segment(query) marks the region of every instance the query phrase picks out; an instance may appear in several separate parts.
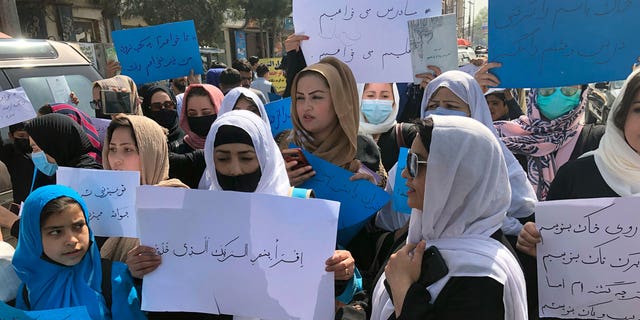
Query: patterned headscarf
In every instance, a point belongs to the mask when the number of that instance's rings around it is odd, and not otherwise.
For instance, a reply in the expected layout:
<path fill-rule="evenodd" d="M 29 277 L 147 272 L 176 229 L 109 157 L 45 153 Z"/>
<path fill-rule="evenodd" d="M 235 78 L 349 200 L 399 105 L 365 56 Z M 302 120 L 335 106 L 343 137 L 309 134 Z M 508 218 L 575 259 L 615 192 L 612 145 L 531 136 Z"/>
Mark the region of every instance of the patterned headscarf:
<path fill-rule="evenodd" d="M 538 108 L 536 96 L 539 89 L 531 89 L 527 97 L 527 115 L 511 121 L 498 121 L 494 124 L 503 142 L 513 153 L 526 155 L 528 160 L 528 176 L 539 200 L 546 199 L 550 184 L 553 180 L 558 169 L 569 160 L 583 127 L 582 120 L 584 116 L 585 108 L 591 88 L 587 88 L 582 94 L 581 102 L 572 110 L 566 114 L 553 120 L 548 120 L 542 117 Z"/>

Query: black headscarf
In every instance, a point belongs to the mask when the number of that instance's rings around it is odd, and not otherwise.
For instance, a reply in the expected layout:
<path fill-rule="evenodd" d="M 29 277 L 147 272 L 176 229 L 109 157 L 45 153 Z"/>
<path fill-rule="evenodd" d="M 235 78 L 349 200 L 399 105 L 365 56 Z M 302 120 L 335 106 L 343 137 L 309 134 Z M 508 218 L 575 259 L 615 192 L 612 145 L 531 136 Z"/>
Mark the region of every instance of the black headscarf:
<path fill-rule="evenodd" d="M 79 168 L 87 168 L 102 169 L 101 165 L 88 155 L 92 147 L 91 143 L 83 128 L 70 118 L 60 114 L 48 114 L 31 120 L 25 125 L 25 129 L 30 136 L 43 151 L 55 159 L 56 163 L 60 166 Z"/>
<path fill-rule="evenodd" d="M 152 119 L 162 126 L 169 130 L 168 139 L 169 144 L 181 144 L 184 133 L 179 126 L 179 117 L 176 111 L 176 117 L 173 123 L 165 127 L 165 124 L 160 123 L 155 114 L 151 110 L 151 101 L 152 97 L 156 92 L 161 91 L 167 94 L 170 98 L 172 102 L 176 103 L 176 98 L 172 91 L 165 86 L 160 84 L 143 85 L 140 89 L 139 92 L 143 99 L 141 106 L 144 115 Z M 176 105 L 176 109 L 177 111 L 177 103 Z"/>

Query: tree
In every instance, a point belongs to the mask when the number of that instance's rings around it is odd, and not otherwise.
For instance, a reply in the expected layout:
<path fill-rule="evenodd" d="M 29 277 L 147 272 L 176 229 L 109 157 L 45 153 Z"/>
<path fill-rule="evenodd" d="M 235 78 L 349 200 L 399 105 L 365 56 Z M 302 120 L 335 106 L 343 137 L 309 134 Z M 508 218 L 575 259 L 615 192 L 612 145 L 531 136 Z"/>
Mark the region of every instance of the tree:
<path fill-rule="evenodd" d="M 227 18 L 236 18 L 242 15 L 242 5 L 244 0 L 123 0 L 119 1 L 99 0 L 111 3 L 118 3 L 115 10 L 125 17 L 131 17 L 138 16 L 143 18 L 147 23 L 151 25 L 188 20 L 193 20 L 200 45 L 214 46 L 219 47 L 224 40 L 221 30 L 221 26 Z"/>
<path fill-rule="evenodd" d="M 488 11 L 487 7 L 483 7 L 478 13 L 475 17 L 472 28 L 473 38 L 473 45 L 480 45 L 487 46 L 488 42 L 488 33 L 483 32 L 482 25 L 488 23 Z"/>
<path fill-rule="evenodd" d="M 279 34 L 283 28 L 284 18 L 288 17 L 292 10 L 292 0 L 243 0 L 242 5 L 245 11 L 245 19 L 250 20 L 256 20 L 261 31 L 265 31 L 269 32 L 273 35 Z M 262 46 L 263 50 L 262 55 L 264 57 L 270 56 L 271 52 L 267 52 L 267 42 L 264 36 L 261 36 Z"/>

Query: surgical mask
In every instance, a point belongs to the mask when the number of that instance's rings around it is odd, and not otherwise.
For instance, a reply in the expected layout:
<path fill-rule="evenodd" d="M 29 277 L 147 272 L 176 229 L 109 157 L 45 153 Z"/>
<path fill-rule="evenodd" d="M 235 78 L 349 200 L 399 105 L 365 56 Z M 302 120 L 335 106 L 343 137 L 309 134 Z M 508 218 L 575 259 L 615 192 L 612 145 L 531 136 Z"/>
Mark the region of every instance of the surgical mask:
<path fill-rule="evenodd" d="M 384 122 L 388 118 L 391 113 L 393 109 L 393 100 L 379 100 L 377 99 L 373 100 L 369 99 L 367 100 L 362 100 L 361 107 L 361 112 L 365 117 L 368 123 L 373 124 L 379 124 Z"/>
<path fill-rule="evenodd" d="M 466 112 L 455 110 L 448 109 L 440 106 L 435 109 L 425 111 L 424 118 L 425 118 L 431 115 L 453 116 L 456 116 L 469 117 L 469 116 Z"/>
<path fill-rule="evenodd" d="M 175 125 L 178 117 L 177 111 L 172 109 L 163 109 L 158 111 L 151 111 L 150 118 L 152 119 L 161 126 L 165 128 L 170 129 Z"/>
<path fill-rule="evenodd" d="M 216 176 L 219 184 L 222 189 L 226 191 L 253 192 L 255 192 L 260 181 L 261 177 L 261 171 L 259 167 L 255 172 L 247 174 L 241 175 L 231 176 L 222 174 L 216 170 Z"/>
<path fill-rule="evenodd" d="M 15 149 L 19 152 L 23 154 L 27 154 L 32 152 L 32 146 L 31 148 L 29 139 L 20 138 L 16 138 L 15 137 L 14 142 Z"/>
<path fill-rule="evenodd" d="M 536 95 L 536 99 L 539 111 L 546 118 L 550 120 L 556 119 L 566 114 L 575 108 L 580 103 L 581 90 L 571 87 L 563 87 L 559 88 L 549 88 L 539 89 Z"/>
<path fill-rule="evenodd" d="M 209 115 L 197 117 L 188 117 L 188 123 L 191 131 L 201 137 L 206 137 L 209 131 L 211 126 L 216 119 L 218 114 L 213 114 Z"/>
<path fill-rule="evenodd" d="M 55 164 L 49 163 L 44 152 L 40 151 L 34 152 L 30 155 L 35 166 L 39 171 L 48 176 L 52 176 L 56 173 L 58 166 Z"/>

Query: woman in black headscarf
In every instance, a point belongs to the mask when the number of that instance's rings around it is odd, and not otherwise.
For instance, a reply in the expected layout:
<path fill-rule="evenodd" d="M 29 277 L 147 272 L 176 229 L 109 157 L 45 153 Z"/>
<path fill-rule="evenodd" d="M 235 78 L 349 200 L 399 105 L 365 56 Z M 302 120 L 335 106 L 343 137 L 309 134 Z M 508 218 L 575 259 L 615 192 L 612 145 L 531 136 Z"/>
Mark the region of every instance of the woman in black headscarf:
<path fill-rule="evenodd" d="M 152 119 L 161 126 L 168 130 L 168 135 L 167 139 L 170 152 L 175 152 L 178 146 L 183 143 L 184 132 L 180 127 L 175 96 L 169 89 L 161 85 L 152 85 L 147 87 L 141 88 L 141 94 L 143 98 L 142 103 L 142 111 L 145 116 Z"/>

